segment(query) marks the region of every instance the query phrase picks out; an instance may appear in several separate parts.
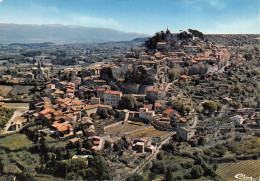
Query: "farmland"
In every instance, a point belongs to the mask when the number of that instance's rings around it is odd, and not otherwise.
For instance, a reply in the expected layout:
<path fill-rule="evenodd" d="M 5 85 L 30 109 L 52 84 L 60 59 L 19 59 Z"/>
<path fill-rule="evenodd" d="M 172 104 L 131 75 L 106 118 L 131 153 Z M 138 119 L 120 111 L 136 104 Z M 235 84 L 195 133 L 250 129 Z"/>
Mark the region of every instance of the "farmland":
<path fill-rule="evenodd" d="M 258 179 L 260 176 L 260 160 L 246 160 L 248 161 L 243 161 L 236 163 L 226 163 L 218 165 L 218 168 L 216 173 L 223 179 L 226 180 L 235 180 L 235 175 L 240 173 L 244 174 L 248 177 L 252 177 Z"/>
<path fill-rule="evenodd" d="M 156 130 L 154 127 L 148 127 L 150 128 L 135 131 L 128 134 L 126 135 L 133 137 L 159 137 L 168 133 L 169 132 Z"/>
<path fill-rule="evenodd" d="M 127 132 L 133 131 L 133 130 L 145 128 L 147 126 L 144 126 L 133 124 L 126 123 L 126 124 L 119 125 L 115 127 L 109 128 L 106 130 L 107 135 L 108 134 L 121 134 Z"/>
<path fill-rule="evenodd" d="M 0 147 L 8 149 L 10 148 L 17 149 L 27 148 L 33 145 L 31 141 L 28 139 L 26 135 L 22 134 L 12 134 L 14 135 L 7 136 L 3 138 L 1 138 L 0 145 Z"/>
<path fill-rule="evenodd" d="M 6 97 L 13 88 L 12 86 L 0 85 L 0 96 Z"/>
<path fill-rule="evenodd" d="M 23 112 L 24 111 L 29 109 L 29 103 L 5 103 L 5 106 L 9 108 L 16 109 Z"/>

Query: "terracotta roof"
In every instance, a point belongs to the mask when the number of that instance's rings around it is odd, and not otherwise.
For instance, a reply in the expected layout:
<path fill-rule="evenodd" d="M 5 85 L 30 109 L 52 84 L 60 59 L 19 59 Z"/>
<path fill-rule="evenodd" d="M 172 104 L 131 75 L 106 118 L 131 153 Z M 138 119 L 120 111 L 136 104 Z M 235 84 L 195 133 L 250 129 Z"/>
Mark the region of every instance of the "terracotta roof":
<path fill-rule="evenodd" d="M 116 95 L 116 94 L 120 95 L 122 93 L 118 91 L 106 91 L 105 94 L 112 94 Z"/>
<path fill-rule="evenodd" d="M 95 150 L 97 149 L 97 146 L 94 146 L 90 149 Z"/>
<path fill-rule="evenodd" d="M 161 120 L 164 121 L 170 121 L 170 118 L 166 117 L 162 117 Z"/>
<path fill-rule="evenodd" d="M 48 84 L 45 86 L 52 86 L 56 84 L 54 84 Z"/>
<path fill-rule="evenodd" d="M 192 77 L 185 75 L 183 75 L 179 77 L 186 79 L 188 79 Z"/>
<path fill-rule="evenodd" d="M 83 105 L 86 104 L 81 101 L 74 101 L 72 102 L 76 105 Z"/>
<path fill-rule="evenodd" d="M 177 113 L 174 113 L 175 116 L 179 118 L 182 116 Z"/>
<path fill-rule="evenodd" d="M 58 131 L 63 132 L 68 130 L 72 130 L 72 127 L 68 122 L 60 123 L 56 121 L 56 122 L 53 123 L 52 126 L 53 127 L 57 129 Z"/>
<path fill-rule="evenodd" d="M 169 114 L 175 111 L 172 109 L 168 109 L 164 111 L 163 110 L 163 114 Z"/>
<path fill-rule="evenodd" d="M 94 146 L 95 145 L 99 145 L 100 143 L 100 141 L 93 141 Z"/>
<path fill-rule="evenodd" d="M 181 122 L 187 122 L 186 118 L 183 117 L 179 119 Z"/>
<path fill-rule="evenodd" d="M 157 92 L 158 90 L 159 89 L 151 88 L 146 90 L 148 92 Z"/>
<path fill-rule="evenodd" d="M 155 103 L 154 106 L 155 107 L 161 107 L 163 106 L 159 103 Z"/>
<path fill-rule="evenodd" d="M 98 140 L 102 139 L 98 136 L 92 136 L 88 138 L 89 140 L 92 139 L 100 139 Z"/>
<path fill-rule="evenodd" d="M 161 45 L 166 45 L 168 43 L 164 42 L 159 42 L 156 44 Z"/>
<path fill-rule="evenodd" d="M 52 111 L 51 109 L 47 108 L 47 109 L 40 111 L 39 114 L 43 115 L 47 114 Z"/>
<path fill-rule="evenodd" d="M 84 106 L 84 110 L 85 109 L 87 110 L 96 108 L 100 107 L 96 104 L 97 105 L 88 105 Z"/>

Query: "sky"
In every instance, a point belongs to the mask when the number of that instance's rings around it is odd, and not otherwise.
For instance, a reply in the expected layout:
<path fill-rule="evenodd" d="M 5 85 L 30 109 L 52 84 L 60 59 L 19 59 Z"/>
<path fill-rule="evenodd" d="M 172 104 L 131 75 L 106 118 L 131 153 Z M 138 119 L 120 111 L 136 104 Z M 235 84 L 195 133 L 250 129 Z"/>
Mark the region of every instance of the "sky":
<path fill-rule="evenodd" d="M 151 35 L 162 30 L 166 30 L 167 26 L 174 33 L 191 28 L 196 29 L 205 33 L 225 33 L 229 34 L 236 33 L 260 33 L 260 0 L 0 0 L 0 23 L 31 24 L 53 24 L 76 25 L 91 27 L 96 27 L 109 28 L 122 31 L 143 33 Z"/>

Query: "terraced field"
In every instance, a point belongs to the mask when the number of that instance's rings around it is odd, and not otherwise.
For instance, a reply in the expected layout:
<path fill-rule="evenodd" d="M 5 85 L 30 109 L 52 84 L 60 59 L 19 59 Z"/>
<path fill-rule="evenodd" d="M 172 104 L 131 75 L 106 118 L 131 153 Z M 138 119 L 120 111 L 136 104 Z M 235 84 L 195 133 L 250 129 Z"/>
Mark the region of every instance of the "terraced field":
<path fill-rule="evenodd" d="M 146 126 L 137 125 L 126 123 L 124 124 L 123 124 L 113 127 L 109 128 L 106 130 L 106 134 L 122 134 L 128 132 L 130 132 L 134 130 L 139 129 L 146 128 Z"/>
<path fill-rule="evenodd" d="M 136 137 L 159 137 L 168 133 L 170 132 L 165 131 L 161 131 L 157 130 L 153 127 L 148 127 L 150 128 L 139 130 L 137 130 L 128 134 L 126 134 L 127 136 Z"/>
<path fill-rule="evenodd" d="M 0 96 L 2 96 L 6 97 L 13 88 L 12 86 L 0 85 Z"/>
<path fill-rule="evenodd" d="M 248 177 L 252 177 L 256 179 L 260 179 L 260 160 L 246 160 L 248 161 L 243 161 L 236 163 L 226 163 L 218 165 L 217 174 L 224 180 L 230 181 L 237 180 L 239 180 L 235 178 L 235 174 L 236 175 L 241 173 L 244 174 Z"/>

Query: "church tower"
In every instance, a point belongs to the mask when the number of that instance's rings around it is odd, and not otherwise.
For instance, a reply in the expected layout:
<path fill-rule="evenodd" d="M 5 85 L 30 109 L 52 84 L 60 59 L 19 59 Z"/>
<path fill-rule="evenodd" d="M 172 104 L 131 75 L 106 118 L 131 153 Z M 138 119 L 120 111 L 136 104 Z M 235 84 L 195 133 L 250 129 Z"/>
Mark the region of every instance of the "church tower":
<path fill-rule="evenodd" d="M 168 26 L 167 25 L 166 35 L 165 33 L 165 38 L 166 42 L 171 42 L 172 38 L 172 35 L 169 29 L 168 30 Z"/>

